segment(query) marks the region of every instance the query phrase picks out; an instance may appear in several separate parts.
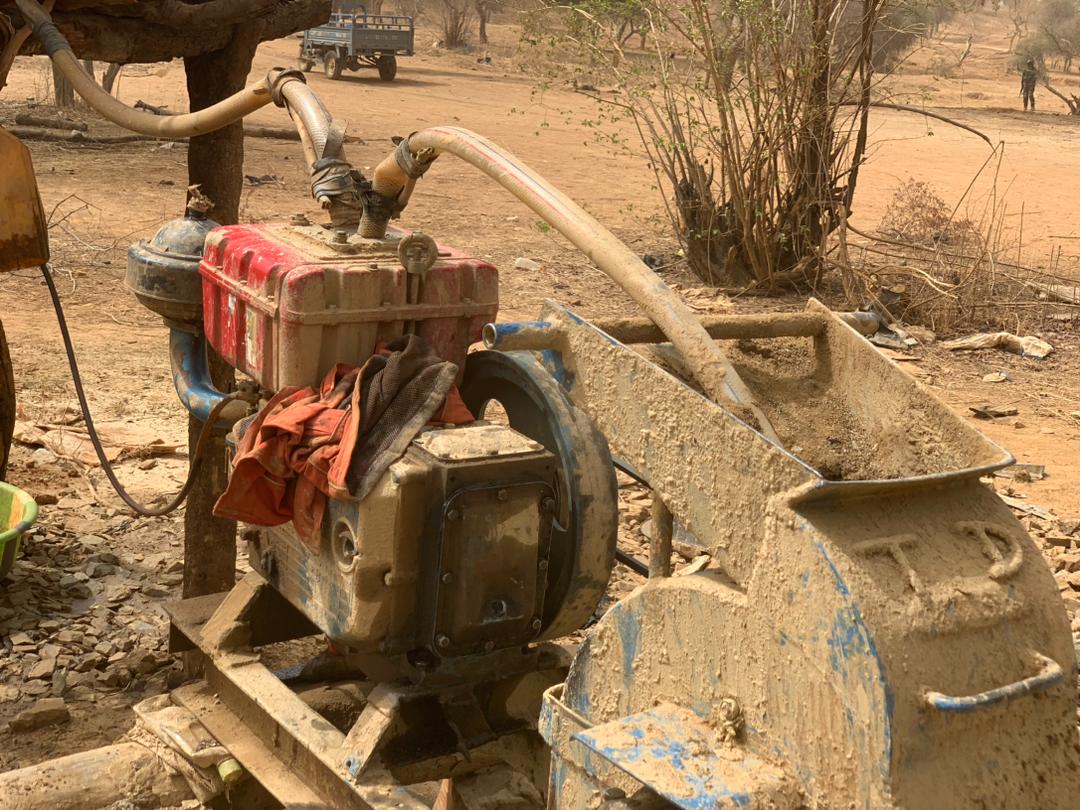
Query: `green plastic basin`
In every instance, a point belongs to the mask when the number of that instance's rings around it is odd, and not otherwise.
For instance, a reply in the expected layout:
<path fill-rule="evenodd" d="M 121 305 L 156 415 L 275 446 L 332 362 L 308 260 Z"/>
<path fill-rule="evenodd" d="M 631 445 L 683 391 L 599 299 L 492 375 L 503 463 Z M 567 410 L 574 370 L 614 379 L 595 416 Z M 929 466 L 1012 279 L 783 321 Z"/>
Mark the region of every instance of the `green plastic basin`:
<path fill-rule="evenodd" d="M 38 505 L 30 495 L 18 488 L 6 483 L 0 482 L 0 579 L 6 577 L 13 565 L 19 550 L 23 534 L 32 527 L 37 517 Z"/>

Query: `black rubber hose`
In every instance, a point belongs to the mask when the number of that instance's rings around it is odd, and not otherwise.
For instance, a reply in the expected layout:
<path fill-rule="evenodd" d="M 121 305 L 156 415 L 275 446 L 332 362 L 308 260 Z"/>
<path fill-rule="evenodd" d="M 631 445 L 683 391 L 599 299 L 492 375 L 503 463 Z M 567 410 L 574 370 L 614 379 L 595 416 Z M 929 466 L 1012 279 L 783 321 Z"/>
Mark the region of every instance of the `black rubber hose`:
<path fill-rule="evenodd" d="M 236 395 L 225 396 L 212 410 L 202 428 L 198 438 L 186 481 L 175 497 L 165 506 L 153 508 L 142 505 L 129 495 L 118 479 L 106 455 L 94 425 L 83 387 L 73 346 L 61 303 L 50 269 L 47 264 L 40 267 L 48 289 L 57 318 L 71 372 L 73 383 L 90 439 L 100 463 L 107 478 L 119 497 L 136 513 L 143 516 L 163 516 L 173 511 L 183 503 L 192 488 L 218 417 L 226 405 L 234 399 Z"/>
<path fill-rule="evenodd" d="M 636 573 L 642 576 L 648 577 L 649 573 L 648 565 L 637 558 L 618 548 L 615 553 L 615 559 Z"/>

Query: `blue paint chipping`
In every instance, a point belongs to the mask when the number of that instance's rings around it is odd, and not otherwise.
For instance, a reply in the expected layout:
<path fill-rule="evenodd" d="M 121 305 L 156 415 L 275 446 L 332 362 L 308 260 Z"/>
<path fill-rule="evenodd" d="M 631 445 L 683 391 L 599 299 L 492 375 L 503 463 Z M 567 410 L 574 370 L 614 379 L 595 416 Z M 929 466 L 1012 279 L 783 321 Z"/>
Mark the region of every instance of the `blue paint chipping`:
<path fill-rule="evenodd" d="M 189 412 L 205 422 L 213 410 L 226 395 L 215 387 L 210 375 L 206 352 L 207 342 L 203 336 L 194 334 L 181 329 L 170 329 L 170 353 L 174 386 L 178 396 Z"/>
<path fill-rule="evenodd" d="M 492 323 L 490 325 L 494 332 L 495 339 L 493 348 L 499 348 L 499 342 L 509 337 L 528 331 L 546 331 L 552 329 L 551 324 L 543 321 L 527 321 L 525 322 L 499 323 Z"/>
<path fill-rule="evenodd" d="M 830 664 L 846 683 L 853 672 L 859 675 L 866 681 L 863 685 L 866 694 L 871 697 L 879 687 L 884 697 L 883 756 L 879 766 L 882 776 L 888 778 L 891 767 L 891 730 L 895 702 L 890 685 L 885 675 L 882 662 L 869 632 L 863 620 L 857 603 L 851 599 L 851 593 L 842 575 L 822 543 L 817 543 L 816 547 L 834 577 L 834 587 L 845 603 L 836 611 L 828 639 Z M 859 660 L 872 660 L 875 669 L 876 679 L 852 665 Z"/>
<path fill-rule="evenodd" d="M 709 729 L 697 714 L 671 704 L 662 704 L 654 708 L 578 732 L 572 736 L 594 754 L 619 768 L 683 810 L 710 810 L 750 807 L 758 797 L 767 803 L 773 791 L 784 778 L 767 763 L 750 753 L 740 760 L 721 758 L 712 750 Z"/>
<path fill-rule="evenodd" d="M 567 370 L 564 364 L 562 353 L 556 350 L 549 349 L 541 352 L 541 360 L 543 364 L 563 389 L 568 392 L 571 391 L 574 385 L 573 375 Z"/>

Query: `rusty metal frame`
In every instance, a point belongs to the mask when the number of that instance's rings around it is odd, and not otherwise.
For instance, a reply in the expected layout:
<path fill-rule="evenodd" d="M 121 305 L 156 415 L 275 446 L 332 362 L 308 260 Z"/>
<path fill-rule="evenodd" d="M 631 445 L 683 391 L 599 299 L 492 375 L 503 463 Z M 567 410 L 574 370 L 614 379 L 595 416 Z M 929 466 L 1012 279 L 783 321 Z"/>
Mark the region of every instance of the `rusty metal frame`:
<path fill-rule="evenodd" d="M 563 678 L 569 662 L 561 648 L 545 643 L 515 657 L 486 656 L 489 665 L 465 680 L 452 667 L 441 677 L 433 677 L 418 685 L 375 684 L 357 721 L 346 734 L 323 718 L 262 663 L 254 647 L 314 635 L 319 631 L 257 572 L 251 572 L 227 593 L 189 599 L 166 607 L 170 617 L 170 651 L 197 651 L 203 680 L 173 691 L 175 701 L 191 711 L 252 776 L 286 807 L 314 808 L 427 810 L 429 805 L 407 786 L 474 769 L 477 761 L 506 760 L 504 748 L 514 749 L 508 740 L 536 734 L 535 718 L 495 712 L 496 721 L 481 708 L 476 690 L 542 675 L 543 687 Z M 458 738 L 456 747 L 436 747 L 416 759 L 391 753 L 399 741 L 407 742 L 417 729 L 409 720 L 411 702 L 437 701 L 447 728 Z"/>
<path fill-rule="evenodd" d="M 402 786 L 373 786 L 358 784 L 352 779 L 346 764 L 346 736 L 308 706 L 259 660 L 252 650 L 252 644 L 299 637 L 302 624 L 287 616 L 296 610 L 282 601 L 270 616 L 281 620 L 279 637 L 254 629 L 267 620 L 267 605 L 273 590 L 258 574 L 250 573 L 206 615 L 211 600 L 204 599 L 194 605 L 184 601 L 169 609 L 173 638 L 196 646 L 203 653 L 203 682 L 176 691 L 177 702 L 192 711 L 251 774 L 285 806 L 328 807 L 343 810 L 375 810 L 386 807 L 427 810 L 427 805 Z"/>

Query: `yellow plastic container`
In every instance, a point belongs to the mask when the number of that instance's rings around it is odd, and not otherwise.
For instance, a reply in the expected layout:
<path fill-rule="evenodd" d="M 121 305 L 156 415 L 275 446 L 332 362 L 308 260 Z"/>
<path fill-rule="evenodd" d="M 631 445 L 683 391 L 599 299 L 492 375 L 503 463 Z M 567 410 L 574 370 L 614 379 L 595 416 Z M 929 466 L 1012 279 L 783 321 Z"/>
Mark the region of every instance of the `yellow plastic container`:
<path fill-rule="evenodd" d="M 21 544 L 22 535 L 32 527 L 37 517 L 38 507 L 36 502 L 30 495 L 18 488 L 6 483 L 0 482 L 0 579 L 6 577 L 13 565 Z"/>

